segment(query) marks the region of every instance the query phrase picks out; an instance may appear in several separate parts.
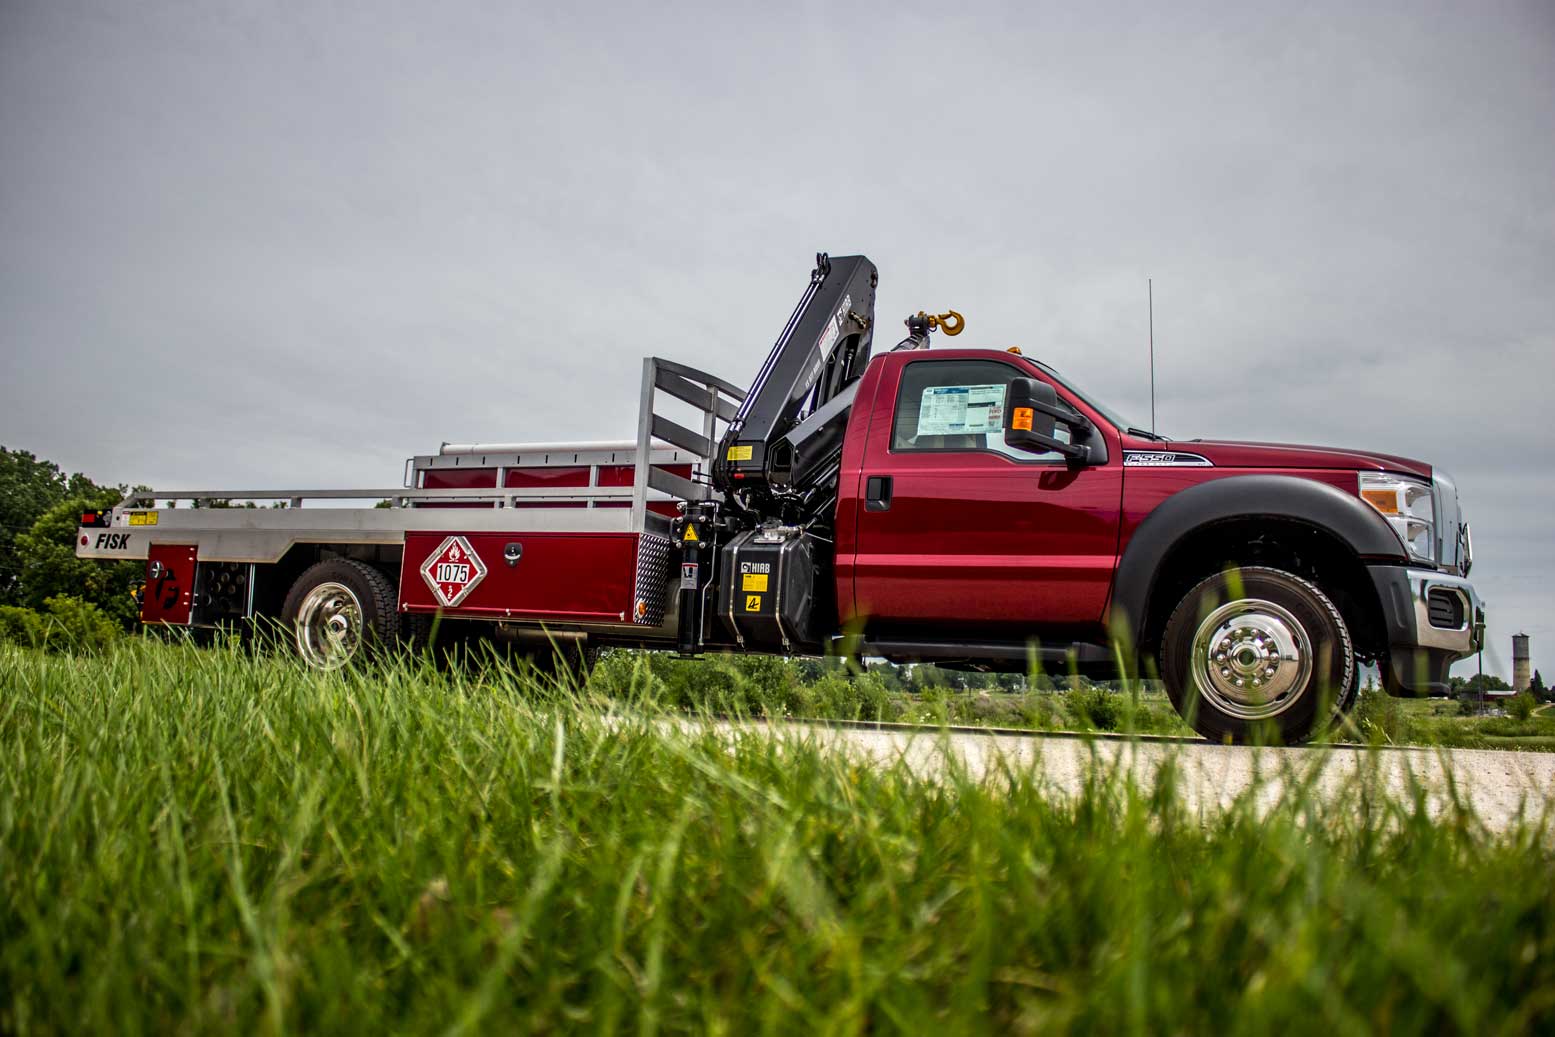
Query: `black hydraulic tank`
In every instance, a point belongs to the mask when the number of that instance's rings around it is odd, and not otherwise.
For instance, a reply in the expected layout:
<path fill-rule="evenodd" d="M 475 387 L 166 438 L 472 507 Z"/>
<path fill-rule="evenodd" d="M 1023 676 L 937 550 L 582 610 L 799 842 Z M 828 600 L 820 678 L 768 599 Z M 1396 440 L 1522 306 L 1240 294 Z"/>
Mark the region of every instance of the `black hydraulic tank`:
<path fill-rule="evenodd" d="M 738 642 L 747 647 L 771 650 L 795 650 L 814 642 L 817 565 L 814 539 L 795 527 L 766 527 L 744 532 L 731 540 L 721 551 L 719 613 L 723 625 Z"/>

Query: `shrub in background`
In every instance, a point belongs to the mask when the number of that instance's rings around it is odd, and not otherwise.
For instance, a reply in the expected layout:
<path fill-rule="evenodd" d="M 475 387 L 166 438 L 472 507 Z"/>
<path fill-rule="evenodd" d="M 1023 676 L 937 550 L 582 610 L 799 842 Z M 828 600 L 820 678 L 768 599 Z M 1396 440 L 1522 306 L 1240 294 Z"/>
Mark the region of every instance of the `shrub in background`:
<path fill-rule="evenodd" d="M 1507 704 L 1506 711 L 1509 716 L 1520 722 L 1529 722 L 1537 703 L 1533 695 L 1527 690 L 1513 697 Z"/>
<path fill-rule="evenodd" d="M 1348 716 L 1347 725 L 1353 728 L 1354 739 L 1368 744 L 1395 744 L 1406 740 L 1408 721 L 1398 699 L 1388 695 L 1379 685 L 1369 680 L 1360 690 L 1355 704 Z"/>
<path fill-rule="evenodd" d="M 1070 713 L 1079 726 L 1102 731 L 1113 731 L 1118 729 L 1123 718 L 1124 708 L 1119 696 L 1102 687 L 1091 686 L 1068 693 L 1067 703 Z"/>
<path fill-rule="evenodd" d="M 31 647 L 88 653 L 99 651 L 113 644 L 122 634 L 121 628 L 94 604 L 72 596 L 61 595 L 47 598 L 42 611 L 10 606 L 0 607 L 0 641 Z"/>
<path fill-rule="evenodd" d="M 42 618 L 35 610 L 14 606 L 0 606 L 0 643 L 15 644 L 30 647 L 42 647 L 44 642 L 44 630 Z"/>

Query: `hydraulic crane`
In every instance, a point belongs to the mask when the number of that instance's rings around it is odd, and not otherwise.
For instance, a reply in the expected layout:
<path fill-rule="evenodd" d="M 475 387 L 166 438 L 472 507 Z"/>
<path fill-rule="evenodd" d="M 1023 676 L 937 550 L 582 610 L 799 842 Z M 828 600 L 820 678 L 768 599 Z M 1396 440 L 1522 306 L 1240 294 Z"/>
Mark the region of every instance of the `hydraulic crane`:
<path fill-rule="evenodd" d="M 681 585 L 679 647 L 685 653 L 698 651 L 705 624 L 704 612 L 712 575 L 703 558 L 718 558 L 719 611 L 734 636 L 743 643 L 752 617 L 735 622 L 736 604 L 750 578 L 770 578 L 792 587 L 790 595 L 810 596 L 827 552 L 813 549 L 813 540 L 831 541 L 843 439 L 860 378 L 871 356 L 878 271 L 866 256 L 831 257 L 820 252 L 806 290 L 751 385 L 749 393 L 722 438 L 711 467 L 711 479 L 726 501 L 690 505 L 675 529 L 685 552 Z M 907 319 L 909 334 L 897 349 L 926 348 L 931 330 L 957 335 L 965 324 L 959 313 L 918 314 Z M 764 638 L 787 645 L 809 640 L 811 631 L 787 629 L 778 614 Z M 815 614 L 807 605 L 797 612 Z"/>

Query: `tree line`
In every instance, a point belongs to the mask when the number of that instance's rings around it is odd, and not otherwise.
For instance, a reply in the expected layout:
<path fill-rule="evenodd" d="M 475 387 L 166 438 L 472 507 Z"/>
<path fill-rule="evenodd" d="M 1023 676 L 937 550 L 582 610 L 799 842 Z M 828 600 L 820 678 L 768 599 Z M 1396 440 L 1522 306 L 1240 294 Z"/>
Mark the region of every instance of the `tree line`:
<path fill-rule="evenodd" d="M 115 631 L 132 630 L 138 614 L 130 592 L 132 582 L 143 575 L 144 564 L 133 561 L 106 563 L 76 558 L 74 541 L 82 512 L 112 507 L 125 497 L 127 486 L 101 485 L 82 473 L 70 473 L 28 451 L 0 447 L 0 628 L 0 633 L 24 640 L 50 628 L 71 632 L 74 639 L 105 640 Z"/>

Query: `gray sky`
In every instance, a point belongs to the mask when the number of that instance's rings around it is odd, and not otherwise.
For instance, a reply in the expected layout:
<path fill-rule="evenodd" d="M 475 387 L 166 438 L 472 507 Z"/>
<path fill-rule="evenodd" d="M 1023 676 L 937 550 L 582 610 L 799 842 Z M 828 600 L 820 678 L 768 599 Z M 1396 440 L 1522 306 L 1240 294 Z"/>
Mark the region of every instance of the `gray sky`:
<path fill-rule="evenodd" d="M 404 458 L 450 440 L 614 438 L 632 433 L 640 355 L 657 352 L 748 382 L 805 284 L 814 251 L 865 252 L 881 267 L 879 339 L 892 343 L 907 312 L 953 305 L 969 317 L 964 345 L 1023 346 L 1134 417 L 1148 419 L 1145 281 L 1155 278 L 1159 428 L 1171 433 L 1361 446 L 1423 458 L 1456 475 L 1476 534 L 1476 583 L 1491 605 L 1492 669 L 1508 669 L 1512 631 L 1533 634 L 1534 661 L 1555 672 L 1555 508 L 1550 401 L 1555 380 L 1555 5 L 1357 5 L 963 4 L 657 5 L 392 4 L 138 3 L 0 0 L 0 439 L 104 480 L 164 486 L 397 485 Z"/>

